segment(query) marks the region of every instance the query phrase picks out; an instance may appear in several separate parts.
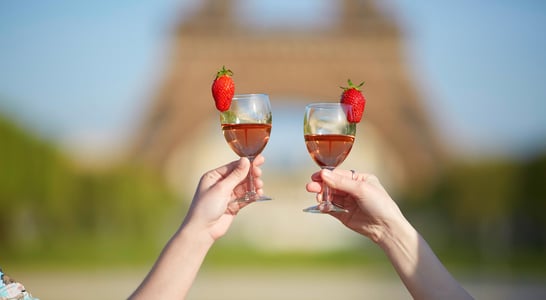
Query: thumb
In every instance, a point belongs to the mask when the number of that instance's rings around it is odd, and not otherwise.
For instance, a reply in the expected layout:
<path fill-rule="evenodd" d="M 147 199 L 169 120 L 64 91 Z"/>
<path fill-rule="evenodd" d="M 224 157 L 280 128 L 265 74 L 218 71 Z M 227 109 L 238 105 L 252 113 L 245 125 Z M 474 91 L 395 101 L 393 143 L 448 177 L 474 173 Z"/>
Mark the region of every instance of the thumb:
<path fill-rule="evenodd" d="M 220 183 L 223 189 L 231 190 L 246 178 L 251 166 L 250 161 L 246 158 L 241 158 L 237 163 L 235 167 L 228 172 Z"/>

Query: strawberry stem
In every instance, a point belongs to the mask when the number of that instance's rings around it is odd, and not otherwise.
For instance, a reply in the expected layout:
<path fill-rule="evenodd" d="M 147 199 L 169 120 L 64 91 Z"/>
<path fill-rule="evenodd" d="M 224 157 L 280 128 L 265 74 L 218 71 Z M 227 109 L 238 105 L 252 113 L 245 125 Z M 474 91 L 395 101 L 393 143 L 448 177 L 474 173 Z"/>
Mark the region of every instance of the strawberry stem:
<path fill-rule="evenodd" d="M 361 82 L 358 86 L 355 86 L 351 80 L 352 79 L 348 79 L 348 87 L 339 86 L 344 90 L 353 89 L 360 90 L 360 88 L 364 85 L 365 81 Z"/>
<path fill-rule="evenodd" d="M 233 72 L 229 69 L 227 69 L 226 70 L 225 65 L 221 67 L 223 68 L 217 72 L 217 76 L 216 76 L 217 78 L 225 75 L 229 76 L 233 76 Z"/>

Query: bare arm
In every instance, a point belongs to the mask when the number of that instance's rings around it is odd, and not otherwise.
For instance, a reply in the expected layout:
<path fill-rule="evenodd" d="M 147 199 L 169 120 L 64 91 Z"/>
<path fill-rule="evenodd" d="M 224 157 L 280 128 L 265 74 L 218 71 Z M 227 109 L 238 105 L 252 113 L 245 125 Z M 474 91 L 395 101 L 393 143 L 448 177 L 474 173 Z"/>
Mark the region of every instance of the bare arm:
<path fill-rule="evenodd" d="M 347 227 L 369 238 L 382 248 L 408 290 L 415 299 L 473 299 L 452 276 L 439 260 L 427 243 L 405 218 L 395 203 L 374 175 L 366 174 L 354 174 L 349 171 L 343 170 L 328 171 L 323 170 L 312 175 L 313 182 L 307 184 L 307 191 L 318 193 L 321 189 L 321 182 L 323 181 L 334 189 L 334 203 L 347 209 L 348 213 L 331 212 L 331 215 L 338 219 Z"/>
<path fill-rule="evenodd" d="M 184 299 L 189 291 L 206 256 L 213 243 L 226 233 L 240 209 L 249 203 L 238 203 L 233 200 L 243 195 L 246 189 L 244 181 L 251 166 L 247 158 L 243 158 L 239 160 L 205 173 L 202 177 L 195 193 L 192 203 L 183 223 L 164 248 L 152 269 L 137 289 L 128 299 L 134 300 L 141 299 Z M 265 161 L 261 155 L 255 159 L 252 171 L 255 176 L 255 183 L 258 193 L 262 194 L 261 170 L 257 167 Z"/>
<path fill-rule="evenodd" d="M 171 239 L 165 247 L 162 252 L 156 263 L 146 278 L 135 292 L 129 299 L 184 299 L 188 292 L 203 262 L 205 257 L 213 243 L 213 241 L 205 236 L 186 228 L 181 228 Z"/>
<path fill-rule="evenodd" d="M 439 260 L 427 243 L 417 231 L 404 219 L 399 222 L 386 227 L 378 244 L 383 250 L 388 257 L 406 287 L 414 299 L 474 299 L 460 285 L 453 277 Z"/>

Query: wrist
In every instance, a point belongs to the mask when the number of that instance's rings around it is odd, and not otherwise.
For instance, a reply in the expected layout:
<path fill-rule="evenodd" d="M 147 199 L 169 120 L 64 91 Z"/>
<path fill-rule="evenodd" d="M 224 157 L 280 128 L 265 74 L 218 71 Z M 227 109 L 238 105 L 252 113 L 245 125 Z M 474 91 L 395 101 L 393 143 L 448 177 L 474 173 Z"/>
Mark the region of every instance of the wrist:
<path fill-rule="evenodd" d="M 215 241 L 210 234 L 206 230 L 202 230 L 196 227 L 192 226 L 188 224 L 183 224 L 178 230 L 175 234 L 174 239 L 179 240 L 186 240 L 190 242 L 197 247 L 203 248 L 207 250 L 213 245 Z"/>
<path fill-rule="evenodd" d="M 374 242 L 380 246 L 384 250 L 388 250 L 394 246 L 399 246 L 409 239 L 415 236 L 415 230 L 411 224 L 401 215 L 400 218 L 385 221 L 379 228 L 378 232 L 375 237 Z"/>

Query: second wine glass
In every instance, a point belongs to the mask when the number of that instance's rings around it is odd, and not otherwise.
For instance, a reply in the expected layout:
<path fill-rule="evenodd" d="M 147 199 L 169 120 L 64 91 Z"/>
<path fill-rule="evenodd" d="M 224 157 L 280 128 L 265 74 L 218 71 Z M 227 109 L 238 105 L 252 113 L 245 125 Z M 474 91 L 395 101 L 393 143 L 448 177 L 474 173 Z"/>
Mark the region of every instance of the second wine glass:
<path fill-rule="evenodd" d="M 272 116 L 269 98 L 268 94 L 241 94 L 233 97 L 229 110 L 225 111 L 220 114 L 221 125 L 225 139 L 233 151 L 241 157 L 247 157 L 252 163 L 256 156 L 262 152 L 269 140 L 272 123 Z M 255 188 L 253 176 L 251 171 L 248 172 L 247 180 L 248 190 L 244 196 L 235 200 L 241 202 L 246 202 L 270 200 L 273 198 L 258 195 Z"/>
<path fill-rule="evenodd" d="M 307 149 L 314 161 L 322 168 L 332 170 L 343 162 L 351 150 L 355 139 L 356 127 L 356 123 L 352 123 L 347 120 L 347 115 L 351 113 L 352 106 L 339 103 L 313 103 L 306 106 L 304 118 L 304 136 Z M 323 184 L 321 202 L 317 205 L 305 209 L 302 211 L 316 213 L 341 212 L 348 212 L 344 208 L 337 206 L 331 202 L 331 189 L 325 184 Z"/>

